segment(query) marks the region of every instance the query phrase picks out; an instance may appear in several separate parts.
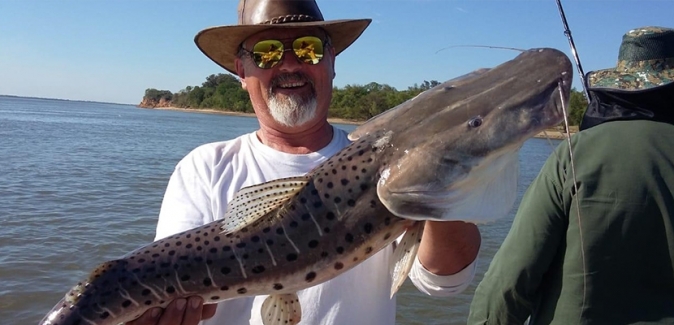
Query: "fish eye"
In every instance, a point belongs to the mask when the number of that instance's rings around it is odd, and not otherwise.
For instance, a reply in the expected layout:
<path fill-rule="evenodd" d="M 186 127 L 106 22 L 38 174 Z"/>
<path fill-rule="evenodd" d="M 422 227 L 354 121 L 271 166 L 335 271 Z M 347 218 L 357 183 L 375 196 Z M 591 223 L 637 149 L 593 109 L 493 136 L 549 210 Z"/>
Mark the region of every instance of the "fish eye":
<path fill-rule="evenodd" d="M 477 116 L 472 118 L 468 121 L 468 126 L 472 128 L 474 128 L 478 127 L 482 125 L 483 120 L 481 116 Z"/>

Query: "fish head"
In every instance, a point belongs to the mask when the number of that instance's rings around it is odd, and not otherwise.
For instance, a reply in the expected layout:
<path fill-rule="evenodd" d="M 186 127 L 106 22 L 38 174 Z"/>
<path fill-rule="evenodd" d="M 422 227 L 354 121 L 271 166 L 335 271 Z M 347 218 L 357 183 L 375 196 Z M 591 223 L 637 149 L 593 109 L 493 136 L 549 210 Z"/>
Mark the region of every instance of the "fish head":
<path fill-rule="evenodd" d="M 388 127 L 389 162 L 382 168 L 377 188 L 378 197 L 390 211 L 399 217 L 416 220 L 459 220 L 476 223 L 488 222 L 506 216 L 516 200 L 519 165 L 518 150 L 526 140 L 545 129 L 559 124 L 564 117 L 562 106 L 568 101 L 572 75 L 572 66 L 567 56 L 555 49 L 535 49 L 523 52 L 514 59 L 489 70 L 480 70 L 466 76 L 440 84 L 381 116 L 384 121 L 374 121 L 353 133 L 352 138 L 371 132 L 371 128 Z"/>

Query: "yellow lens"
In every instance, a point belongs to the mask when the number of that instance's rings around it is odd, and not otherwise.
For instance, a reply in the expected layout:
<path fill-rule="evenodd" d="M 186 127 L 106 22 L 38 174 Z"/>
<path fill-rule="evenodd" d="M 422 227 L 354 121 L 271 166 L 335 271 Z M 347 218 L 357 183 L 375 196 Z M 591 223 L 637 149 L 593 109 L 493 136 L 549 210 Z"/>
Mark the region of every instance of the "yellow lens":
<path fill-rule="evenodd" d="M 309 64 L 318 64 L 322 58 L 324 49 L 322 40 L 317 37 L 311 36 L 306 36 L 304 37 L 300 37 L 293 41 L 293 50 L 297 57 L 303 62 Z"/>
<path fill-rule="evenodd" d="M 280 61 L 282 57 L 284 52 L 284 48 L 283 43 L 277 40 L 264 40 L 255 44 L 253 48 L 253 58 L 256 63 L 260 68 L 267 69 L 273 67 Z"/>

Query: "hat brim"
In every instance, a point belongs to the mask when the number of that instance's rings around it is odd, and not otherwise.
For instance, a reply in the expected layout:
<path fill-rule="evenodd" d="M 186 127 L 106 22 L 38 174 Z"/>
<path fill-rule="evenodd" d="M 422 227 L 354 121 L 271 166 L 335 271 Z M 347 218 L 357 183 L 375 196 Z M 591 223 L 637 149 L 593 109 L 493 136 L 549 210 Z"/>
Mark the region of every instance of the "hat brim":
<path fill-rule="evenodd" d="M 667 85 L 674 82 L 674 69 L 661 71 L 641 72 L 637 71 L 629 72 L 614 69 L 606 69 L 589 72 L 587 75 L 588 88 L 600 90 L 616 90 L 630 92 L 635 92 L 653 89 Z"/>
<path fill-rule="evenodd" d="M 335 50 L 336 56 L 351 45 L 363 32 L 368 27 L 372 20 L 370 19 L 355 19 L 353 20 L 340 20 L 271 24 L 249 25 L 238 25 L 220 26 L 208 28 L 201 31 L 196 35 L 194 40 L 197 46 L 203 53 L 217 64 L 232 73 L 236 75 L 235 59 L 240 45 L 245 39 L 254 34 L 272 28 L 288 29 L 310 27 L 321 27 L 330 35 L 331 43 Z"/>

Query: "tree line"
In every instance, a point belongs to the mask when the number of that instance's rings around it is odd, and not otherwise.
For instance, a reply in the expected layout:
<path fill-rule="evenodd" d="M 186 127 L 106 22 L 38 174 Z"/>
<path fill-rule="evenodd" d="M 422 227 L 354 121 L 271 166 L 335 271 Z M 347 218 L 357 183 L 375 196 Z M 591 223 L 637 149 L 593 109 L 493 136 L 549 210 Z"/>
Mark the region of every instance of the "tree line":
<path fill-rule="evenodd" d="M 242 89 L 238 78 L 230 74 L 212 74 L 199 86 L 189 86 L 175 93 L 165 90 L 150 88 L 145 91 L 144 102 L 147 100 L 157 103 L 161 100 L 168 102 L 174 107 L 193 109 L 211 109 L 236 112 L 253 113 L 253 109 L 247 92 Z M 334 87 L 329 116 L 354 121 L 364 121 L 385 111 L 396 106 L 401 103 L 412 98 L 422 92 L 441 83 L 435 80 L 429 81 L 424 80 L 421 84 L 415 84 L 404 90 L 398 90 L 390 85 L 373 82 L 363 85 L 347 85 L 342 88 Z M 569 125 L 579 125 L 587 103 L 582 93 L 573 88 L 569 103 Z"/>

